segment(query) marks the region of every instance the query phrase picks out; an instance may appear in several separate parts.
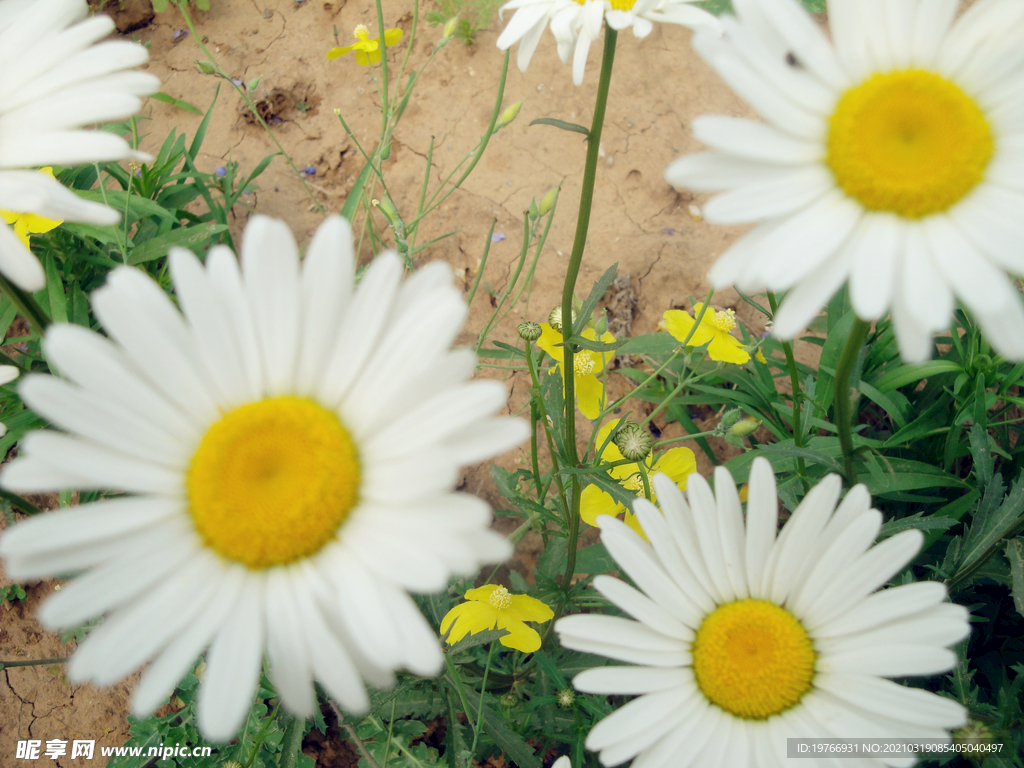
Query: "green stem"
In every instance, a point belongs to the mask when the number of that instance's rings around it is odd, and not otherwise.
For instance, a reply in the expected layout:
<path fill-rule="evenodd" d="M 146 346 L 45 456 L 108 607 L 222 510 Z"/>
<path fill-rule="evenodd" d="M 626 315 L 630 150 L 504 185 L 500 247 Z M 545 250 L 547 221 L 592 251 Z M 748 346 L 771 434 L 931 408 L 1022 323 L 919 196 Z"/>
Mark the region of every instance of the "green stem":
<path fill-rule="evenodd" d="M 870 329 L 870 323 L 856 317 L 836 367 L 835 386 L 835 422 L 838 432 L 842 451 L 847 482 L 851 487 L 857 482 L 852 435 L 852 422 L 853 418 L 850 381 L 860 351 Z"/>
<path fill-rule="evenodd" d="M 51 664 L 60 664 L 68 661 L 70 657 L 57 657 L 53 658 L 38 659 L 21 661 L 4 661 L 0 660 L 0 669 L 19 667 L 35 666 Z"/>
<path fill-rule="evenodd" d="M 489 645 L 488 654 L 481 685 L 479 704 L 476 716 L 476 721 L 474 727 L 474 731 L 473 742 L 470 750 L 471 754 L 475 754 L 476 747 L 478 742 L 479 732 L 482 721 L 482 712 L 484 704 L 484 695 L 486 691 L 487 680 L 490 671 L 493 653 L 497 643 L 492 641 Z"/>
<path fill-rule="evenodd" d="M 563 329 L 568 329 L 568 333 L 563 335 L 568 340 L 575 332 L 572 316 L 574 292 L 586 243 L 592 206 L 600 144 L 614 59 L 617 32 L 605 24 L 605 35 L 601 69 L 591 129 L 588 138 L 588 144 L 576 231 L 564 285 L 562 299 Z M 568 342 L 564 347 L 565 447 L 570 467 L 578 467 L 579 463 L 576 441 L 574 367 L 574 344 Z M 578 476 L 572 476 L 571 506 L 567 539 L 567 563 L 561 586 L 567 595 L 575 571 L 577 542 L 579 530 L 580 484 Z M 556 621 L 565 601 L 561 600 L 556 608 Z M 586 318 L 579 318 L 581 324 Z"/>
<path fill-rule="evenodd" d="M 33 326 L 40 335 L 44 333 L 50 322 L 46 314 L 33 297 L 9 281 L 6 276 L 0 274 L 0 291 L 8 297 L 17 308 L 20 315 Z"/>
<path fill-rule="evenodd" d="M 536 402 L 539 412 L 539 420 L 544 431 L 552 464 L 552 473 L 558 492 L 564 521 L 568 526 L 570 511 L 564 487 L 560 474 L 560 468 L 546 412 L 546 406 L 542 397 L 539 379 L 535 362 L 528 350 L 527 361 L 533 390 L 536 394 Z"/>
<path fill-rule="evenodd" d="M 792 424 L 794 443 L 797 447 L 804 447 L 804 435 L 802 425 L 802 392 L 799 381 L 797 366 L 792 343 L 788 341 L 782 341 L 781 343 L 786 359 L 791 382 L 793 415 Z M 805 462 L 803 457 L 798 457 L 796 462 L 798 475 L 800 476 L 805 493 L 809 492 L 809 484 L 807 479 Z M 777 313 L 778 303 L 775 294 L 769 290 L 767 295 L 773 316 Z"/>

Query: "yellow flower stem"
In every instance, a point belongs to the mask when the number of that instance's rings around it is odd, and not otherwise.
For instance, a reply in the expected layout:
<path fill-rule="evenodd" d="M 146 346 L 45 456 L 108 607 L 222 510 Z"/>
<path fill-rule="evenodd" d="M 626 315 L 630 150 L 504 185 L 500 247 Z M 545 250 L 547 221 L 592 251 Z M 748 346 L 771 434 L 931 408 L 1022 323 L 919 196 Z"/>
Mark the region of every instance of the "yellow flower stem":
<path fill-rule="evenodd" d="M 539 421 L 544 431 L 552 465 L 552 476 L 558 491 L 564 521 L 568 526 L 570 510 L 560 472 L 560 468 L 546 411 L 546 406 L 543 399 L 540 395 L 541 390 L 536 365 L 531 352 L 532 344 L 528 344 L 527 357 L 527 362 L 531 377 L 532 389 L 531 397 L 535 392 L 539 416 Z M 538 498 L 538 502 L 542 504 L 546 495 L 546 491 Z M 534 451 L 534 461 L 538 460 Z"/>
<path fill-rule="evenodd" d="M 854 452 L 852 436 L 852 426 L 853 414 L 850 382 L 852 373 L 864 342 L 870 329 L 870 323 L 855 317 L 853 326 L 850 331 L 836 367 L 834 397 L 835 424 L 837 428 L 843 455 L 844 467 L 847 483 L 851 487 L 857 483 L 857 473 L 854 462 Z"/>
<path fill-rule="evenodd" d="M 795 359 L 792 342 L 787 341 L 781 342 L 786 359 L 791 381 L 793 414 L 792 421 L 794 444 L 798 447 L 804 447 L 804 436 L 802 426 L 802 402 L 803 396 L 799 381 L 797 365 Z M 796 466 L 805 494 L 810 488 L 806 473 L 806 467 L 803 457 L 797 457 Z M 778 304 L 775 294 L 768 290 L 767 296 L 773 315 L 777 312 Z"/>
<path fill-rule="evenodd" d="M 489 645 L 488 654 L 482 679 L 480 692 L 479 705 L 473 730 L 473 740 L 470 752 L 474 755 L 478 740 L 480 727 L 482 720 L 482 711 L 484 704 L 484 698 L 489 673 L 491 667 L 492 657 L 497 641 L 492 641 Z"/>
<path fill-rule="evenodd" d="M 570 332 L 563 336 L 568 340 L 575 332 L 572 322 L 573 297 L 586 243 L 596 180 L 596 169 L 615 53 L 617 32 L 605 23 L 603 55 L 592 124 L 587 141 L 587 151 L 576 231 L 562 294 L 562 315 Z M 574 370 L 575 344 L 568 342 L 563 347 L 564 368 L 565 426 L 565 447 L 569 467 L 579 467 L 575 422 L 576 416 Z M 561 585 L 563 594 L 567 596 L 575 570 L 580 518 L 580 504 L 581 490 L 579 477 L 574 475 L 571 481 L 571 506 L 567 536 L 567 562 Z M 551 627 L 559 619 L 565 603 L 565 599 L 558 601 Z M 579 318 L 581 325 L 587 319 Z"/>
<path fill-rule="evenodd" d="M 12 283 L 0 273 L 0 292 L 6 295 L 17 308 L 20 315 L 26 319 L 41 337 L 51 322 L 46 313 L 33 297 Z"/>
<path fill-rule="evenodd" d="M 647 469 L 644 462 L 642 461 L 637 463 L 643 486 L 645 498 L 650 502 L 652 498 L 649 479 Z"/>
<path fill-rule="evenodd" d="M 235 90 L 246 103 L 251 113 L 257 120 L 294 172 L 296 177 L 301 183 L 312 202 L 316 211 L 326 218 L 328 213 L 326 208 L 316 197 L 304 178 L 302 174 L 270 128 L 259 113 L 254 103 L 246 90 L 233 82 L 231 77 L 226 73 L 209 51 L 203 41 L 202 37 L 198 35 L 186 7 L 187 3 L 178 0 L 176 4 L 183 16 L 191 35 L 215 70 L 217 76 L 230 83 Z"/>

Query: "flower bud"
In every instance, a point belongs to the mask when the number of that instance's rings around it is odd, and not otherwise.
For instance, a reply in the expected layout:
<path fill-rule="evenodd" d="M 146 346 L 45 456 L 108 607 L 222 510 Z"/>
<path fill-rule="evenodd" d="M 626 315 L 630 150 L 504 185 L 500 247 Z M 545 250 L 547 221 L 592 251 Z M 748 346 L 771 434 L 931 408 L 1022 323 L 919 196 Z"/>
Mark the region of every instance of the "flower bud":
<path fill-rule="evenodd" d="M 734 423 L 728 430 L 729 435 L 740 438 L 748 436 L 757 430 L 761 426 L 761 421 L 748 417 Z"/>
<path fill-rule="evenodd" d="M 557 704 L 560 708 L 567 709 L 573 706 L 576 700 L 575 693 L 572 688 L 565 688 L 558 691 L 556 695 Z"/>
<path fill-rule="evenodd" d="M 635 462 L 643 461 L 651 453 L 652 443 L 650 435 L 645 429 L 635 422 L 625 421 L 619 427 L 614 438 L 614 442 L 625 458 Z"/>
<path fill-rule="evenodd" d="M 962 747 L 961 752 L 971 760 L 975 762 L 982 762 L 985 756 L 991 754 L 986 750 L 987 746 L 995 743 L 995 735 L 990 727 L 980 721 L 970 718 L 967 723 L 952 733 L 953 741 Z"/>
<path fill-rule="evenodd" d="M 525 100 L 523 100 L 513 104 L 504 111 L 499 118 L 495 130 L 497 130 L 506 126 L 512 122 L 517 116 L 521 107 Z"/>
<path fill-rule="evenodd" d="M 216 69 L 211 63 L 204 61 L 197 61 L 195 62 L 197 67 L 202 74 L 208 75 L 212 75 L 216 73 Z"/>
<path fill-rule="evenodd" d="M 536 199 L 532 199 L 530 204 L 526 212 L 530 220 L 536 220 L 539 216 L 539 210 L 535 200 Z"/>
<path fill-rule="evenodd" d="M 720 423 L 720 428 L 727 430 L 739 421 L 743 414 L 742 410 L 738 408 L 734 408 L 725 412 L 721 418 Z"/>
<path fill-rule="evenodd" d="M 560 189 L 558 186 L 548 191 L 542 198 L 539 208 L 539 215 L 544 216 L 554 208 Z"/>
<path fill-rule="evenodd" d="M 538 323 L 530 321 L 524 321 L 518 325 L 517 331 L 519 336 L 524 340 L 531 342 L 536 341 L 542 335 L 542 329 Z"/>
<path fill-rule="evenodd" d="M 446 40 L 454 35 L 458 22 L 458 15 L 447 20 L 443 28 L 442 37 Z"/>
<path fill-rule="evenodd" d="M 499 702 L 502 707 L 507 710 L 514 708 L 519 704 L 519 697 L 512 691 L 508 691 L 499 698 Z"/>
<path fill-rule="evenodd" d="M 384 200 L 372 199 L 371 204 L 381 212 L 391 227 L 395 227 L 400 221 L 397 211 L 391 202 L 386 199 Z"/>
<path fill-rule="evenodd" d="M 553 308 L 549 314 L 548 319 L 548 323 L 552 328 L 562 334 L 562 308 L 560 305 Z M 577 318 L 577 313 L 575 309 L 572 310 L 572 321 L 574 325 Z"/>

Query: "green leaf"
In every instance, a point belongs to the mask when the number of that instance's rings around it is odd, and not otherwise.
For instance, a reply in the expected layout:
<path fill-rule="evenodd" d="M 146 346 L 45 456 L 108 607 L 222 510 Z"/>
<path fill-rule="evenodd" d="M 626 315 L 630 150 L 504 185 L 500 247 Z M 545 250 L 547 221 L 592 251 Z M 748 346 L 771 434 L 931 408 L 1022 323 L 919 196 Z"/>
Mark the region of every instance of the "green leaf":
<path fill-rule="evenodd" d="M 186 101 L 175 98 L 163 92 L 158 92 L 150 95 L 154 99 L 171 105 L 183 110 L 196 114 L 204 114 L 199 108 Z"/>
<path fill-rule="evenodd" d="M 1011 579 L 1011 592 L 1016 610 L 1024 617 L 1024 538 L 1019 537 L 1007 542 L 1004 553 L 1010 565 Z"/>
<path fill-rule="evenodd" d="M 962 371 L 962 366 L 949 360 L 939 359 L 916 365 L 904 365 L 890 371 L 874 382 L 875 387 L 883 394 L 930 377 L 948 373 L 958 373 Z"/>
<path fill-rule="evenodd" d="M 606 574 L 619 568 L 617 563 L 608 552 L 604 544 L 598 543 L 585 547 L 577 552 L 576 567 L 576 573 L 595 574 Z"/>
<path fill-rule="evenodd" d="M 533 119 L 529 125 L 550 125 L 567 131 L 580 133 L 589 138 L 591 132 L 587 128 L 581 125 L 548 117 Z"/>
<path fill-rule="evenodd" d="M 965 482 L 959 478 L 929 464 L 904 459 L 886 459 L 884 466 L 877 463 L 868 463 L 870 477 L 862 479 L 871 494 L 875 496 L 928 488 L 951 487 L 965 487 Z"/>
<path fill-rule="evenodd" d="M 989 448 L 989 438 L 987 428 L 976 421 L 972 426 L 969 433 L 970 449 L 972 454 L 975 477 L 979 486 L 983 488 L 987 487 L 993 476 L 994 466 L 994 460 Z"/>
<path fill-rule="evenodd" d="M 615 278 L 618 264 L 614 262 L 595 283 L 580 310 L 574 325 L 572 335 L 581 335 L 597 304 L 604 295 Z"/>
<path fill-rule="evenodd" d="M 809 462 L 823 465 L 830 470 L 839 474 L 843 474 L 843 468 L 839 461 L 818 451 L 793 445 L 765 444 L 758 447 L 760 452 L 787 458 L 803 458 Z"/>
<path fill-rule="evenodd" d="M 918 512 L 913 515 L 889 521 L 883 524 L 879 533 L 879 538 L 887 538 L 905 530 L 918 529 L 923 531 L 932 530 L 944 531 L 958 522 L 955 518 L 932 515 L 924 518 L 923 512 Z"/>
<path fill-rule="evenodd" d="M 499 640 L 510 632 L 506 629 L 490 629 L 467 635 L 456 643 L 451 646 L 449 652 L 453 657 L 471 648 Z"/>
<path fill-rule="evenodd" d="M 227 225 L 214 222 L 208 222 L 201 224 L 173 229 L 166 233 L 152 238 L 131 250 L 128 255 L 127 264 L 136 265 L 157 259 L 165 256 L 171 247 L 181 247 L 195 250 L 204 245 L 218 234 L 228 229 Z"/>
<path fill-rule="evenodd" d="M 507 757 L 521 768 L 541 768 L 541 762 L 530 745 L 510 728 L 506 720 L 486 704 L 487 699 L 492 697 L 485 697 L 485 703 L 482 708 L 481 713 L 482 728 L 489 735 L 496 745 Z M 480 697 L 471 690 L 466 693 L 471 706 L 475 706 Z"/>
<path fill-rule="evenodd" d="M 307 722 L 305 718 L 298 718 L 286 713 L 282 710 L 278 713 L 277 720 L 284 724 L 284 732 L 281 744 L 281 752 L 279 764 L 279 768 L 298 768 L 302 754 L 302 744 Z"/>
<path fill-rule="evenodd" d="M 364 185 L 372 170 L 372 165 L 368 162 L 364 166 L 357 178 L 339 214 L 349 221 L 353 220 L 360 202 Z"/>
<path fill-rule="evenodd" d="M 1000 475 L 996 474 L 989 485 L 974 517 L 973 523 L 964 540 L 957 570 L 952 579 L 953 583 L 961 581 L 974 571 L 995 552 L 1002 539 L 1015 534 L 1024 521 L 1024 474 L 1022 472 L 997 508 L 996 506 L 1004 485 Z"/>
<path fill-rule="evenodd" d="M 68 319 L 68 300 L 64 290 L 64 284 L 57 269 L 56 261 L 53 255 L 49 253 L 44 258 L 47 285 L 46 287 L 49 304 L 51 321 L 65 323 Z"/>
<path fill-rule="evenodd" d="M 655 355 L 670 354 L 680 346 L 680 342 L 668 333 L 658 332 L 630 338 L 625 340 L 617 350 L 619 355 L 632 354 L 648 354 Z"/>
<path fill-rule="evenodd" d="M 858 389 L 869 399 L 883 409 L 892 420 L 898 431 L 907 425 L 906 418 L 896 398 L 882 392 L 866 381 L 862 379 L 858 385 Z"/>

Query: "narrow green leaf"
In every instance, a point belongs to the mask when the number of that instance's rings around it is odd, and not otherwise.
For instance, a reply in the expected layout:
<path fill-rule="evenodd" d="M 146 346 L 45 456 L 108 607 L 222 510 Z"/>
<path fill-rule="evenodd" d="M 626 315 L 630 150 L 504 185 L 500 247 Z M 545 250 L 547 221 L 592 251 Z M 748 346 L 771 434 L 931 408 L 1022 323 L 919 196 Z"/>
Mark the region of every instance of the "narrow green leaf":
<path fill-rule="evenodd" d="M 958 373 L 963 370 L 960 364 L 947 360 L 939 359 L 916 365 L 905 365 L 887 373 L 873 383 L 881 393 L 886 393 L 930 377 L 948 373 Z"/>
<path fill-rule="evenodd" d="M 976 421 L 972 426 L 969 433 L 969 439 L 976 481 L 981 488 L 985 488 L 993 478 L 994 464 L 994 459 L 989 449 L 989 438 L 987 428 Z"/>
<path fill-rule="evenodd" d="M 187 154 L 192 161 L 194 161 L 203 142 L 218 98 L 221 84 L 218 81 L 213 99 L 197 130 L 192 142 L 189 147 Z"/>
<path fill-rule="evenodd" d="M 603 352 L 615 351 L 625 345 L 628 339 L 614 342 L 604 342 L 588 339 L 580 335 L 576 335 L 569 338 L 567 341 L 574 344 L 580 348 L 592 351 Z"/>
<path fill-rule="evenodd" d="M 567 131 L 580 133 L 589 138 L 591 132 L 587 128 L 581 125 L 549 117 L 543 117 L 532 120 L 529 125 L 548 125 L 562 129 Z"/>
<path fill-rule="evenodd" d="M 357 178 L 339 214 L 351 222 L 355 215 L 362 196 L 362 191 L 367 179 L 372 171 L 372 167 L 370 163 L 366 163 Z"/>
<path fill-rule="evenodd" d="M 583 304 L 573 327 L 573 335 L 581 335 L 597 304 L 604 295 L 616 276 L 618 264 L 614 262 L 594 284 L 587 299 Z"/>
<path fill-rule="evenodd" d="M 44 260 L 47 284 L 46 288 L 51 321 L 56 322 L 67 322 L 68 316 L 67 298 L 64 291 L 64 285 L 56 265 L 56 261 L 52 254 L 47 253 Z"/>
<path fill-rule="evenodd" d="M 510 633 L 507 629 L 491 629 L 469 634 L 451 646 L 449 652 L 453 657 L 471 648 L 497 641 L 502 637 Z"/>
<path fill-rule="evenodd" d="M 163 92 L 156 92 L 149 97 L 167 104 L 169 104 L 183 110 L 196 114 L 204 114 L 199 108 L 188 102 L 180 99 L 175 98 Z"/>
<path fill-rule="evenodd" d="M 668 333 L 664 332 L 658 332 L 634 337 L 625 340 L 617 350 L 619 355 L 632 354 L 650 354 L 654 355 L 671 354 L 676 348 L 680 346 L 680 342 Z"/>
<path fill-rule="evenodd" d="M 207 222 L 202 224 L 174 229 L 162 235 L 152 238 L 128 252 L 127 264 L 136 265 L 157 259 L 166 255 L 170 247 L 180 247 L 194 249 L 199 248 L 220 233 L 227 230 L 229 226 L 215 222 Z"/>
<path fill-rule="evenodd" d="M 958 521 L 953 518 L 933 515 L 924 518 L 922 511 L 910 516 L 889 521 L 882 525 L 878 538 L 887 538 L 900 532 L 914 528 L 924 531 L 934 530 L 945 531 Z"/>
<path fill-rule="evenodd" d="M 282 710 L 277 715 L 278 722 L 283 725 L 284 734 L 281 743 L 281 750 L 279 768 L 297 768 L 299 764 L 299 759 L 302 755 L 302 743 L 307 719 L 294 717 Z"/>
<path fill-rule="evenodd" d="M 842 474 L 843 468 L 839 461 L 818 451 L 807 448 L 798 447 L 793 445 L 765 444 L 759 447 L 758 451 L 772 455 L 789 458 L 803 458 L 809 462 L 823 465 L 831 471 Z"/>

